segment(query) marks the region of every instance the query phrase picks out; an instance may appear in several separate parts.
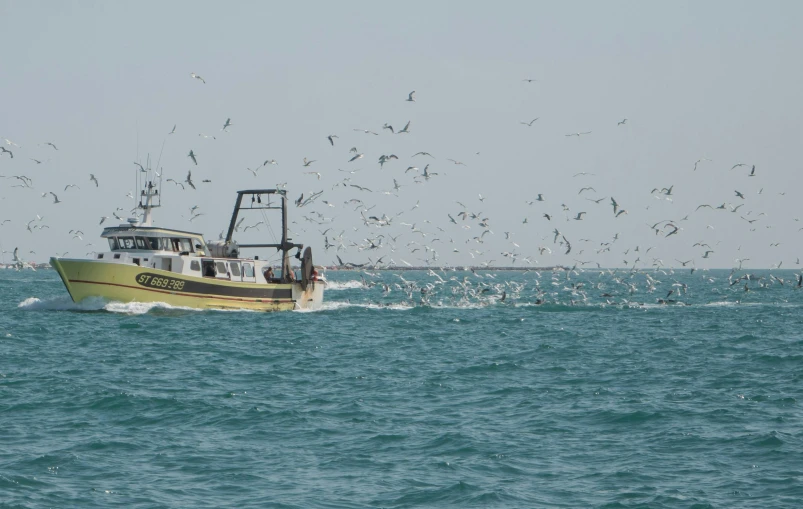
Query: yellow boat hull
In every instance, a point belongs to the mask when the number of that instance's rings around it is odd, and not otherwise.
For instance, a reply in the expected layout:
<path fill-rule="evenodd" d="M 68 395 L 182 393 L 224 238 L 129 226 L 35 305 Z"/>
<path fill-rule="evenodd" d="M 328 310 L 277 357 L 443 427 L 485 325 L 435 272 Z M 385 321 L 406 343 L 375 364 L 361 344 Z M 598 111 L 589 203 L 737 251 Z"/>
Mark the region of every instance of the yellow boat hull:
<path fill-rule="evenodd" d="M 51 258 L 50 263 L 60 276 L 73 301 L 77 303 L 93 296 L 116 302 L 161 302 L 173 306 L 203 309 L 243 309 L 265 311 L 275 311 L 319 308 L 322 304 L 325 282 L 310 282 L 303 291 L 300 283 L 282 284 L 260 284 L 245 282 L 237 282 L 186 275 L 147 267 L 90 260 Z"/>

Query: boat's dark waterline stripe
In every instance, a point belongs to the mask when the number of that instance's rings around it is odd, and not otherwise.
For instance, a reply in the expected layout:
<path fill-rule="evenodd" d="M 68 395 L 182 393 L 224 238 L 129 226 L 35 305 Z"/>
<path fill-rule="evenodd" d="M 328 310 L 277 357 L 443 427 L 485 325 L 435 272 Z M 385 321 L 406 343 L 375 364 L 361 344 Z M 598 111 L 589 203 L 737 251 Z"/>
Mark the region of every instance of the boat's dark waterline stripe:
<path fill-rule="evenodd" d="M 93 281 L 81 280 L 69 280 L 70 283 L 76 283 L 115 286 L 129 289 L 149 291 L 157 293 L 175 295 L 187 297 L 202 298 L 210 298 L 226 300 L 254 302 L 263 300 L 262 298 L 244 298 L 228 297 L 217 294 L 197 294 L 187 293 L 180 291 L 165 290 L 153 288 L 147 288 L 115 283 Z M 292 290 L 279 290 L 287 293 L 287 297 L 283 298 L 265 298 L 264 302 L 274 302 L 279 301 L 288 302 L 292 302 Z"/>
<path fill-rule="evenodd" d="M 171 290 L 180 293 L 191 293 L 215 296 L 241 297 L 248 298 L 274 300 L 292 298 L 292 289 L 263 288 L 255 287 L 254 288 L 229 286 L 199 281 L 195 281 L 146 272 L 142 272 L 135 277 L 135 281 L 142 286 L 151 289 Z M 161 286 L 153 283 L 158 282 L 165 284 L 165 279 L 167 286 Z"/>

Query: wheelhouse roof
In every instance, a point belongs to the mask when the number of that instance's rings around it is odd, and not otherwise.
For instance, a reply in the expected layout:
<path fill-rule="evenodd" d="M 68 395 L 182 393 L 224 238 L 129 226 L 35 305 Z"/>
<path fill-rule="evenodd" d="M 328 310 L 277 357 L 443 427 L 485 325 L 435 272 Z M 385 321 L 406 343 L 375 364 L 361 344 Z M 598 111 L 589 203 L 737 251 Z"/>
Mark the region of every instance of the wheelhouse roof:
<path fill-rule="evenodd" d="M 135 226 L 122 225 L 118 226 L 106 227 L 103 231 L 101 236 L 104 237 L 111 235 L 124 234 L 149 233 L 156 233 L 169 235 L 187 237 L 185 236 L 204 237 L 201 233 L 190 232 L 157 227 Z"/>

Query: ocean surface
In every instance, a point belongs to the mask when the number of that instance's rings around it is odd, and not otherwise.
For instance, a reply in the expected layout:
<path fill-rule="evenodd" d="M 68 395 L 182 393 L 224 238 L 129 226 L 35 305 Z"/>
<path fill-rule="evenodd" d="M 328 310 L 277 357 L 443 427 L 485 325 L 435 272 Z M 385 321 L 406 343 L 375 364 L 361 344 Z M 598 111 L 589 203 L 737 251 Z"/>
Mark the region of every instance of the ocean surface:
<path fill-rule="evenodd" d="M 169 507 L 304 508 L 511 507 L 787 508 L 803 506 L 803 296 L 794 271 L 683 271 L 468 272 L 332 272 L 322 311 L 274 313 L 199 311 L 156 305 L 91 302 L 73 305 L 55 272 L 0 270 L 0 507 L 152 508 Z"/>

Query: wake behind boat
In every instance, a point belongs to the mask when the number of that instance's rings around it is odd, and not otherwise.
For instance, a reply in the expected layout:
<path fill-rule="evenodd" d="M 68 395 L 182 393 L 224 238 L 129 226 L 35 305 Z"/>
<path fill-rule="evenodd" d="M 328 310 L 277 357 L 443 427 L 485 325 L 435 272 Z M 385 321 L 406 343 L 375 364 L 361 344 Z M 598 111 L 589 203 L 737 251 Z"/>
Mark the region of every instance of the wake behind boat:
<path fill-rule="evenodd" d="M 132 218 L 125 224 L 105 228 L 101 236 L 109 241 L 110 251 L 96 254 L 93 259 L 73 259 L 52 257 L 49 262 L 58 272 L 73 301 L 77 303 L 89 297 L 100 297 L 111 301 L 128 302 L 163 302 L 171 305 L 195 308 L 244 309 L 270 311 L 320 308 L 326 282 L 317 277 L 309 246 L 302 252 L 303 244 L 291 243 L 287 236 L 287 198 L 285 189 L 260 189 L 239 191 L 225 241 L 206 242 L 201 234 L 152 226 L 152 209 L 161 206 L 157 187 L 149 180 L 141 192 L 140 208 L 144 210 L 142 221 Z M 239 244 L 233 240 L 239 214 L 245 210 L 282 211 L 281 243 L 255 244 Z M 281 252 L 281 264 L 276 273 L 269 262 L 253 258 L 240 258 L 241 248 L 274 248 Z M 296 275 L 291 266 L 289 252 L 297 249 L 294 257 L 300 260 L 300 275 Z M 271 204 L 272 198 L 278 198 L 279 204 Z M 243 207 L 244 197 L 248 205 Z"/>

